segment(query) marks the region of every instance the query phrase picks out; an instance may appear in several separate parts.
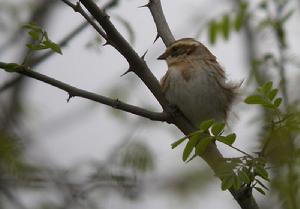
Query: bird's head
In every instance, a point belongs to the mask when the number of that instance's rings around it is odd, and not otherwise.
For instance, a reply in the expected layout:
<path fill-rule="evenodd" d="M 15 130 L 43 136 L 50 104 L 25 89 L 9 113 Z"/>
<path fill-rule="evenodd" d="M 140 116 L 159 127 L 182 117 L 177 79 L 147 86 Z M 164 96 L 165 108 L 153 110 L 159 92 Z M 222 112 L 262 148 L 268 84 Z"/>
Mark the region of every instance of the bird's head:
<path fill-rule="evenodd" d="M 168 46 L 166 50 L 163 54 L 158 57 L 159 60 L 165 60 L 169 63 L 170 63 L 184 59 L 203 58 L 211 58 L 215 59 L 215 57 L 203 44 L 192 38 L 184 38 L 176 41 L 169 46 Z"/>

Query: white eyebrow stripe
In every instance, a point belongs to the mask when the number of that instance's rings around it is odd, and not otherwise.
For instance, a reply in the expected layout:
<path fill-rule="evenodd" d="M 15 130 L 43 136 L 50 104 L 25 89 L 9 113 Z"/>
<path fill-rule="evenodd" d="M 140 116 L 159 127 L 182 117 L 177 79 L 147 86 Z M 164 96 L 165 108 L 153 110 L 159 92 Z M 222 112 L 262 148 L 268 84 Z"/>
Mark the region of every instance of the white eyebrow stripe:
<path fill-rule="evenodd" d="M 198 46 L 199 44 L 200 43 L 189 41 L 181 41 L 177 43 L 174 43 L 171 47 L 171 48 L 179 46 L 188 46 L 186 45 L 191 46 Z"/>

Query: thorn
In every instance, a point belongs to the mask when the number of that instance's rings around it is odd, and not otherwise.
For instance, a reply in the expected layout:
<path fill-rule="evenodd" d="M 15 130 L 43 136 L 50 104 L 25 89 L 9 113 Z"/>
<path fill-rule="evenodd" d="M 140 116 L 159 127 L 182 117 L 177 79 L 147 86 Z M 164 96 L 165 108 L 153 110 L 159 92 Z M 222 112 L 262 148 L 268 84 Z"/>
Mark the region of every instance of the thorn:
<path fill-rule="evenodd" d="M 75 12 L 79 12 L 81 8 L 81 5 L 79 1 L 77 1 L 73 8 Z"/>
<path fill-rule="evenodd" d="M 145 60 L 145 57 L 148 52 L 148 48 L 141 57 L 141 59 Z"/>
<path fill-rule="evenodd" d="M 122 77 L 130 72 L 132 72 L 132 68 L 130 66 L 129 69 L 119 76 Z"/>
<path fill-rule="evenodd" d="M 157 41 L 160 36 L 158 33 L 157 34 L 153 42 L 153 44 Z"/>
<path fill-rule="evenodd" d="M 149 7 L 150 6 L 150 2 L 146 4 L 138 7 L 138 8 L 142 8 Z"/>
<path fill-rule="evenodd" d="M 101 45 L 104 46 L 113 45 L 109 42 L 111 41 L 105 40 L 107 41 L 103 44 Z"/>
<path fill-rule="evenodd" d="M 68 104 L 69 102 L 72 97 L 73 97 L 69 92 L 69 95 L 67 99 Z"/>
<path fill-rule="evenodd" d="M 104 18 L 108 20 L 110 19 L 110 17 L 106 12 Z"/>

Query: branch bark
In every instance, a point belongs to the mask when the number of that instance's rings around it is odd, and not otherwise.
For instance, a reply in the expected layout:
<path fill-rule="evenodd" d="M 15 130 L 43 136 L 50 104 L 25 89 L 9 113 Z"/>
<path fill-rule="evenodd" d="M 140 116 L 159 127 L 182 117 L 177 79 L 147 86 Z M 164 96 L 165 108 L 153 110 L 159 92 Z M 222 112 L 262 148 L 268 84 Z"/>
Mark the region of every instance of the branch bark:
<path fill-rule="evenodd" d="M 171 114 L 169 105 L 161 91 L 159 84 L 157 80 L 153 75 L 146 64 L 143 59 L 141 59 L 128 43 L 116 29 L 109 19 L 109 16 L 98 7 L 93 1 L 89 0 L 79 0 L 102 27 L 106 33 L 108 38 L 113 44 L 113 45 L 127 60 L 131 68 L 140 78 L 150 90 L 162 106 L 165 111 Z M 224 158 L 217 148 L 215 144 L 210 144 L 207 148 L 205 153 L 201 156 L 211 168 L 215 173 L 218 176 L 219 171 L 224 168 L 225 160 Z M 258 207 L 253 197 L 251 188 L 243 188 L 239 190 L 231 189 L 230 190 L 231 193 L 236 200 L 243 209 L 257 209 Z M 195 132 L 197 129 L 181 114 L 173 115 L 171 122 L 175 125 L 186 135 Z M 154 8 L 161 8 L 160 4 L 160 0 L 150 0 L 149 5 L 151 5 L 152 11 L 150 12 L 154 14 L 154 19 L 159 16 L 156 12 Z M 161 33 L 162 39 L 164 40 L 169 40 L 170 37 L 163 38 L 165 33 Z M 157 13 L 162 13 L 162 10 L 158 9 Z M 163 26 L 157 25 L 158 30 Z M 171 44 L 167 41 L 166 41 L 166 45 Z"/>
<path fill-rule="evenodd" d="M 150 0 L 148 4 L 146 5 L 149 9 L 151 13 L 154 20 L 155 24 L 157 28 L 157 37 L 161 37 L 165 45 L 168 46 L 174 42 L 175 40 L 175 39 L 170 29 L 163 12 L 160 0 Z"/>
<path fill-rule="evenodd" d="M 80 1 L 95 19 L 102 27 L 105 32 L 106 31 L 108 44 L 110 44 L 120 52 L 125 58 L 128 62 L 131 70 L 135 72 L 138 76 L 145 84 L 149 88 L 160 104 L 164 110 L 169 108 L 168 103 L 161 91 L 159 83 L 150 70 L 143 59 L 141 59 L 137 53 L 133 49 L 130 44 L 126 41 L 114 26 L 109 19 L 109 16 L 102 10 L 91 0 L 80 0 Z"/>
<path fill-rule="evenodd" d="M 120 109 L 138 115 L 152 119 L 172 123 L 182 131 L 185 135 L 189 135 L 197 130 L 181 113 L 175 114 L 171 111 L 172 109 L 162 93 L 159 83 L 150 70 L 143 59 L 138 55 L 130 45 L 123 37 L 109 20 L 109 16 L 102 10 L 91 0 L 79 0 L 93 17 L 101 26 L 105 32 L 108 44 L 110 44 L 120 52 L 126 59 L 130 65 L 129 69 L 135 73 L 144 83 L 149 89 L 161 105 L 164 111 L 163 113 L 156 113 L 145 110 L 141 108 L 123 103 L 117 100 L 112 100 L 71 86 L 56 80 L 27 69 L 18 70 L 17 72 L 30 77 L 40 80 L 64 90 L 68 92 L 70 96 L 79 96 L 108 105 L 117 109 Z M 159 35 L 167 46 L 175 40 L 169 29 L 162 31 L 163 26 L 167 28 L 165 19 L 162 12 L 160 0 L 150 0 L 149 5 L 150 10 L 157 25 Z M 211 143 L 207 148 L 204 154 L 199 157 L 202 157 L 215 173 L 217 176 L 224 167 L 225 163 L 225 159 L 219 151 L 214 143 Z M 239 190 L 231 189 L 229 190 L 238 203 L 243 209 L 257 209 L 258 207 L 253 197 L 251 188 L 246 187 Z M 163 21 L 159 21 L 159 18 L 163 18 Z"/>
<path fill-rule="evenodd" d="M 169 115 L 164 112 L 160 113 L 151 111 L 132 105 L 125 103 L 117 99 L 113 99 L 100 95 L 87 91 L 77 88 L 57 80 L 47 76 L 31 70 L 25 66 L 20 66 L 15 72 L 35 79 L 43 82 L 58 88 L 65 91 L 69 94 L 69 99 L 73 97 L 79 97 L 84 98 L 112 107 L 116 109 L 122 110 L 151 120 L 158 121 L 169 121 Z M 7 63 L 0 62 L 0 68 L 4 69 Z"/>
<path fill-rule="evenodd" d="M 70 41 L 91 24 L 89 20 L 93 20 L 89 17 L 85 17 L 86 21 L 81 23 L 72 30 L 60 41 L 58 43 L 59 46 L 62 47 L 66 46 Z M 33 57 L 27 65 L 33 67 L 39 64 L 54 54 L 56 54 L 52 51 L 49 51 L 45 53 L 44 54 L 37 57 Z M 22 76 L 23 75 L 19 75 L 19 76 L 14 77 L 7 81 L 2 85 L 0 87 L 0 94 L 5 91 L 7 90 L 16 84 L 21 80 Z M 115 6 L 112 2 L 113 2 L 113 0 L 109 2 L 104 6 L 104 10 L 110 9 L 111 8 Z M 74 9 L 73 7 L 76 7 L 76 5 L 72 4 L 71 3 L 72 7 Z M 13 38 L 12 41 L 9 41 L 10 44 L 15 38 Z M 22 33 L 21 32 L 20 30 L 17 34 L 18 34 Z M 5 48 L 6 46 L 2 47 Z"/>

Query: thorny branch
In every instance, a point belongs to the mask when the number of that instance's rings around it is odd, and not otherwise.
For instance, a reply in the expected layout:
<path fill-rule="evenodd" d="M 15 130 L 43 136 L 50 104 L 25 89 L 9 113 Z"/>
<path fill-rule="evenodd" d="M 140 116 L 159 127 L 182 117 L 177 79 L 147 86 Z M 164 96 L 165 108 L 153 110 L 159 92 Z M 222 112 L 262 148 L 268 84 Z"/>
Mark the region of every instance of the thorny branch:
<path fill-rule="evenodd" d="M 162 38 L 163 41 L 166 46 L 168 46 L 175 41 L 175 39 L 169 27 L 163 12 L 160 0 L 150 0 L 148 4 L 144 5 L 148 7 L 151 13 L 157 28 L 157 39 L 158 37 Z"/>
<path fill-rule="evenodd" d="M 123 37 L 109 20 L 109 16 L 91 0 L 79 0 L 93 17 L 101 26 L 105 32 L 105 36 L 107 39 L 107 44 L 111 45 L 119 51 L 126 59 L 130 65 L 129 69 L 135 73 L 140 78 L 153 94 L 162 107 L 165 112 L 161 113 L 145 112 L 145 110 L 137 107 L 122 103 L 118 101 L 113 101 L 109 98 L 106 98 L 95 94 L 78 89 L 60 82 L 48 77 L 26 69 L 19 70 L 18 72 L 35 79 L 45 81 L 50 84 L 56 86 L 69 92 L 70 96 L 79 96 L 106 104 L 119 109 L 149 118 L 149 115 L 157 120 L 164 120 L 174 124 L 176 126 L 186 135 L 195 132 L 197 129 L 181 114 L 173 114 L 169 105 L 161 91 L 159 83 L 150 70 L 143 59 L 136 53 L 130 45 Z M 148 5 L 157 27 L 158 34 L 162 39 L 167 47 L 169 45 L 174 41 L 174 38 L 167 26 L 164 16 L 162 12 L 160 0 L 150 0 Z M 204 159 L 218 177 L 219 171 L 224 168 L 225 160 L 217 148 L 215 144 L 211 143 L 207 148 L 204 154 L 200 156 Z M 231 193 L 238 203 L 243 209 L 259 209 L 252 194 L 251 188 L 246 187 L 238 190 L 230 189 Z M 81 13 L 86 19 L 86 15 L 82 11 L 78 2 L 75 9 L 72 7 L 75 5 L 66 0 L 62 0 L 70 6 L 77 12 Z M 101 36 L 103 33 L 97 30 L 92 23 L 91 23 Z M 87 97 L 83 97 L 82 93 L 89 96 Z M 166 115 L 170 115 L 173 117 L 166 117 Z M 163 28 L 167 28 L 167 30 L 163 30 Z M 100 101 L 97 99 L 101 97 Z"/>
<path fill-rule="evenodd" d="M 68 33 L 62 40 L 58 42 L 58 45 L 61 47 L 67 46 L 68 43 L 74 38 L 82 31 L 89 26 L 90 21 L 91 21 L 92 21 L 92 17 L 88 17 L 88 16 L 84 19 L 89 20 L 89 21 L 85 21 L 81 23 Z M 29 64 L 28 65 L 32 67 L 33 67 L 39 64 L 54 54 L 55 54 L 53 51 L 49 51 L 37 57 L 33 57 Z M 12 78 L 0 86 L 0 94 L 8 89 L 13 86 L 21 80 L 22 76 L 23 75 L 19 75 L 17 76 Z M 111 1 L 107 3 L 103 8 L 105 10 L 109 9 L 115 5 L 111 3 L 113 2 Z M 76 7 L 76 5 L 72 4 L 71 3 L 72 7 Z"/>
<path fill-rule="evenodd" d="M 118 109 L 137 115 L 153 120 L 158 121 L 168 121 L 169 116 L 166 112 L 160 113 L 154 112 L 132 105 L 123 102 L 117 99 L 113 99 L 106 97 L 87 91 L 77 88 L 57 80 L 47 76 L 31 70 L 25 66 L 21 66 L 15 71 L 18 73 L 35 79 L 51 85 L 65 91 L 69 94 L 68 101 L 73 97 L 80 97 L 84 98 L 104 104 L 112 107 Z M 0 68 L 5 68 L 7 63 L 0 62 Z"/>
<path fill-rule="evenodd" d="M 109 19 L 109 16 L 98 7 L 93 1 L 89 0 L 79 0 L 102 27 L 106 33 L 109 40 L 109 43 L 113 43 L 113 45 L 127 60 L 130 66 L 133 70 L 151 91 L 166 112 L 169 112 L 170 108 L 160 89 L 158 82 L 151 72 L 146 64 L 136 53 L 129 44 L 116 29 Z M 217 175 L 223 167 L 225 162 L 223 157 L 217 148 L 215 144 L 210 144 L 206 150 L 206 151 L 201 157 L 207 162 Z M 230 189 L 230 191 L 241 207 L 245 209 L 254 209 L 258 208 L 258 207 L 253 197 L 251 189 L 247 188 L 243 188 L 239 190 Z M 186 118 L 181 115 L 183 114 L 179 114 L 172 117 L 174 125 L 175 125 L 186 135 L 196 131 L 196 130 Z M 150 1 L 148 5 L 155 4 L 160 4 L 160 0 L 155 1 Z M 159 29 L 163 25 L 157 25 L 158 31 L 162 31 Z M 155 12 L 162 13 L 162 9 Z M 165 35 L 162 32 L 160 35 L 161 36 Z M 154 9 L 151 13 L 155 13 Z M 152 8 L 158 8 L 152 6 Z M 166 43 L 167 45 L 171 43 Z"/>

